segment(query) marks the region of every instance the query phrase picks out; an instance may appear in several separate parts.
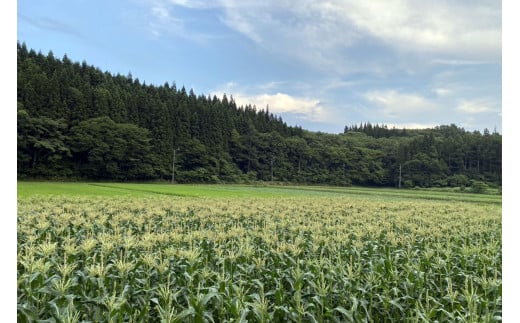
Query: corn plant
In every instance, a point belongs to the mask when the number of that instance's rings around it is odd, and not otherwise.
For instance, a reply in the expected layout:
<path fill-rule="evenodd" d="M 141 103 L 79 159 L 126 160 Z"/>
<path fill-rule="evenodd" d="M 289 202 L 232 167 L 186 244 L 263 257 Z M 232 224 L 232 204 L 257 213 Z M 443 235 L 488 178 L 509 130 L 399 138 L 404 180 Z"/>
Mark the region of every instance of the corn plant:
<path fill-rule="evenodd" d="M 95 322 L 361 322 L 500 321 L 502 310 L 501 206 L 475 203 L 417 200 L 381 200 L 359 197 L 318 197 L 263 199 L 149 197 L 126 199 L 122 197 L 34 197 L 18 199 L 18 321 Z"/>

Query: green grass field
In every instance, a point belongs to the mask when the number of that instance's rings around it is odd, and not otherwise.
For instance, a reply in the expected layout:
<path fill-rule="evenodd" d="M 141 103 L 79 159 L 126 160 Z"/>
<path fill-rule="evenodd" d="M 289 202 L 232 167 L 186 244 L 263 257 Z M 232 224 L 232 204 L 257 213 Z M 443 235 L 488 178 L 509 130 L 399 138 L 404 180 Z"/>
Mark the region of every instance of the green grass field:
<path fill-rule="evenodd" d="M 91 183 L 18 182 L 17 250 L 18 322 L 274 322 L 485 322 L 502 321 L 502 271 L 501 196 L 436 191 L 303 186 L 190 185 Z"/>
<path fill-rule="evenodd" d="M 391 199 L 419 199 L 459 201 L 501 204 L 501 195 L 478 194 L 455 192 L 443 192 L 431 190 L 421 190 L 381 188 L 344 187 L 322 186 L 291 186 L 267 185 L 229 185 L 157 184 L 99 183 L 70 183 L 48 182 L 19 182 L 17 190 L 19 199 L 34 195 L 98 196 L 132 196 L 137 197 L 151 195 L 162 195 L 194 197 L 234 198 L 255 197 L 264 198 L 308 196 L 359 196 L 368 198 Z"/>

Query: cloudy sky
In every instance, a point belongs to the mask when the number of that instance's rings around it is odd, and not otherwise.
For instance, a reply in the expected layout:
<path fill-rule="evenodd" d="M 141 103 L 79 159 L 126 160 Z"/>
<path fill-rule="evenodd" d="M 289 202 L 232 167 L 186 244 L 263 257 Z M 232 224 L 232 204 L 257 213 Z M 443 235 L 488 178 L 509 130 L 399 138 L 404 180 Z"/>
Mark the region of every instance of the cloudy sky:
<path fill-rule="evenodd" d="M 412 128 L 454 123 L 468 130 L 495 129 L 502 133 L 502 13 L 501 2 L 496 0 L 409 0 L 359 1 L 355 0 L 306 1 L 272 0 L 253 1 L 245 0 L 110 0 L 18 0 L 17 16 L 17 39 L 31 48 L 46 54 L 51 50 L 60 59 L 65 53 L 73 61 L 83 61 L 116 74 L 131 75 L 148 84 L 162 85 L 167 82 L 191 88 L 198 94 L 232 96 L 239 105 L 251 104 L 279 115 L 290 125 L 299 125 L 306 129 L 334 133 L 342 132 L 345 125 L 367 122 Z"/>

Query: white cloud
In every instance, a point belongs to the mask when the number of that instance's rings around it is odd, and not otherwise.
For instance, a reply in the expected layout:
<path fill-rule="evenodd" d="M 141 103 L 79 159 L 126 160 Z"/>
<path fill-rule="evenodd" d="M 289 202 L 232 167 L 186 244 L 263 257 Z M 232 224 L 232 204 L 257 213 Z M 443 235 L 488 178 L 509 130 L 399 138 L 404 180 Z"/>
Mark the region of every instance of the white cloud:
<path fill-rule="evenodd" d="M 470 56 L 479 53 L 496 55 L 500 53 L 501 39 L 501 11 L 500 4 L 494 1 L 475 3 L 477 2 L 458 2 L 438 0 L 416 1 L 386 0 L 384 1 L 338 1 L 336 10 L 347 20 L 352 22 L 361 29 L 367 31 L 372 35 L 383 40 L 392 46 L 396 46 L 408 51 L 417 52 L 463 53 Z"/>
<path fill-rule="evenodd" d="M 324 2 L 303 1 L 295 5 L 292 1 L 282 0 L 265 0 L 260 6 L 237 0 L 221 1 L 225 14 L 223 19 L 229 27 L 271 50 L 287 53 L 306 61 L 318 64 L 325 64 L 332 59 L 334 63 L 349 62 L 343 58 L 346 50 L 361 40 L 366 41 L 367 36 L 380 40 L 392 48 L 414 53 L 430 53 L 466 57 L 466 61 L 451 61 L 457 63 L 486 58 L 496 61 L 501 55 L 501 4 L 494 1 L 476 3 L 472 2 L 465 3 L 439 0 L 417 1 L 390 0 L 378 1 L 336 0 Z"/>
<path fill-rule="evenodd" d="M 435 88 L 431 90 L 433 91 L 431 92 L 435 93 L 438 97 L 444 97 L 449 96 L 453 94 L 453 90 L 445 88 Z"/>
<path fill-rule="evenodd" d="M 319 100 L 294 97 L 284 93 L 268 94 L 263 94 L 252 96 L 237 95 L 236 100 L 239 105 L 246 104 L 254 104 L 259 108 L 263 108 L 268 106 L 270 111 L 274 113 L 296 113 L 310 116 L 318 112 L 322 111 L 323 107 L 321 107 Z"/>
<path fill-rule="evenodd" d="M 321 4 L 307 1 L 295 5 L 290 1 L 266 1 L 253 5 L 248 4 L 236 5 L 243 2 L 232 0 L 226 0 L 222 20 L 228 27 L 245 36 L 269 52 L 286 57 L 299 63 L 303 63 L 307 66 L 322 70 L 335 70 L 342 71 L 348 69 L 344 53 L 339 53 L 361 36 L 350 28 L 345 28 L 345 24 L 337 20 L 336 16 L 329 14 L 328 9 Z"/>
<path fill-rule="evenodd" d="M 468 114 L 478 114 L 492 112 L 496 112 L 500 113 L 501 109 L 493 101 L 489 99 L 475 99 L 473 100 L 465 100 L 461 101 L 456 109 L 460 112 Z"/>
<path fill-rule="evenodd" d="M 447 59 L 433 59 L 430 64 L 439 65 L 462 66 L 479 65 L 490 64 L 495 63 L 491 61 L 473 60 L 467 60 Z"/>
<path fill-rule="evenodd" d="M 470 115 L 486 120 L 485 112 L 501 112 L 500 93 L 496 94 L 497 100 L 480 100 L 471 98 L 482 96 L 493 97 L 499 85 L 494 84 L 487 71 L 501 65 L 501 2 L 493 0 L 459 1 L 437 0 L 375 0 L 371 1 L 343 0 L 313 1 L 266 0 L 262 1 L 242 0 L 140 0 L 149 3 L 149 15 L 153 18 L 151 22 L 159 35 L 169 33 L 187 39 L 203 38 L 217 31 L 201 29 L 193 20 L 199 17 L 196 12 L 188 17 L 179 15 L 191 11 L 212 9 L 211 16 L 219 18 L 208 25 L 221 23 L 229 28 L 218 27 L 218 33 L 232 32 L 253 44 L 261 55 L 269 58 L 263 63 L 270 78 L 278 78 L 267 63 L 274 62 L 277 69 L 287 67 L 283 82 L 272 82 L 261 85 L 243 84 L 249 80 L 241 76 L 241 85 L 229 84 L 215 94 L 230 93 L 239 105 L 252 104 L 263 110 L 268 105 L 271 112 L 295 115 L 301 119 L 331 123 L 348 117 L 352 119 L 381 120 L 401 125 L 416 126 L 456 122 L 458 117 Z M 373 86 L 400 90 L 370 91 Z M 303 76 L 296 81 L 290 77 L 301 72 Z M 406 90 L 412 80 L 415 90 Z"/>
<path fill-rule="evenodd" d="M 204 9 L 211 8 L 215 7 L 215 5 L 212 1 L 200 0 L 168 0 L 162 2 L 168 3 L 179 6 L 195 9 Z"/>
<path fill-rule="evenodd" d="M 501 3 L 493 0 L 484 0 L 477 2 L 456 2 L 445 0 L 375 0 L 371 1 L 345 0 L 316 1 L 306 0 L 299 1 L 279 0 L 250 1 L 246 0 L 217 0 L 213 1 L 193 0 L 142 0 L 150 3 L 156 21 L 152 21 L 156 32 L 172 28 L 189 35 L 187 28 L 181 29 L 180 17 L 175 17 L 170 9 L 182 7 L 194 10 L 203 9 L 218 10 L 221 22 L 236 32 L 243 35 L 267 51 L 294 59 L 316 69 L 334 71 L 343 74 L 361 69 L 373 69 L 376 73 L 381 67 L 376 63 L 369 63 L 370 59 L 364 55 L 352 56 L 351 49 L 356 47 L 362 42 L 378 42 L 388 48 L 415 54 L 427 53 L 451 59 L 437 59 L 433 64 L 465 64 L 483 61 L 499 62 L 501 55 Z M 179 36 L 184 35 L 178 31 L 174 33 Z"/>
<path fill-rule="evenodd" d="M 417 94 L 401 93 L 394 90 L 388 90 L 384 91 L 370 91 L 364 94 L 365 99 L 378 109 L 386 118 L 401 118 L 408 119 L 411 117 L 424 115 L 426 113 L 431 113 L 438 109 L 438 106 L 433 102 Z"/>
<path fill-rule="evenodd" d="M 152 15 L 153 14 L 157 19 L 162 20 L 167 20 L 171 19 L 169 12 L 167 9 L 167 8 L 160 6 L 155 6 L 151 8 Z"/>
<path fill-rule="evenodd" d="M 178 6 L 194 9 L 204 9 L 214 7 L 210 4 L 208 4 L 204 1 L 182 0 L 142 0 L 148 7 L 149 12 L 147 13 L 148 25 L 148 29 L 153 37 L 157 39 L 166 36 L 173 36 L 198 43 L 205 43 L 209 40 L 218 38 L 218 36 L 209 32 L 203 32 L 194 30 L 187 24 L 186 20 L 176 14 L 176 10 Z"/>
<path fill-rule="evenodd" d="M 220 19 L 225 24 L 230 28 L 244 35 L 252 40 L 257 43 L 262 43 L 263 39 L 256 29 L 254 25 L 250 23 L 250 17 L 242 11 L 246 8 L 247 12 L 252 11 L 256 11 L 259 15 L 263 10 L 259 10 L 258 5 L 243 6 L 239 6 L 231 1 L 223 1 L 222 3 L 225 16 Z"/>
<path fill-rule="evenodd" d="M 262 91 L 269 87 L 277 82 L 272 82 L 258 86 L 254 89 L 244 90 L 239 88 L 238 84 L 233 82 L 229 82 L 217 90 L 212 92 L 212 96 L 222 97 L 224 93 L 231 94 L 237 106 L 244 106 L 249 105 L 254 106 L 258 109 L 264 109 L 268 108 L 270 113 L 277 115 L 285 114 L 283 115 L 291 114 L 298 119 L 309 121 L 330 123 L 334 118 L 330 108 L 325 107 L 319 99 L 313 98 L 290 95 L 286 93 L 257 93 L 258 90 Z M 251 91 L 257 94 L 251 94 Z"/>
<path fill-rule="evenodd" d="M 183 35 L 185 31 L 184 22 L 180 19 L 176 18 L 171 14 L 170 7 L 166 4 L 161 1 L 151 1 L 148 16 L 150 17 L 148 23 L 148 28 L 153 36 L 155 38 L 159 38 L 164 34 L 168 34 Z"/>
<path fill-rule="evenodd" d="M 389 123 L 391 124 L 386 124 L 388 128 L 392 128 L 394 127 L 398 129 L 406 128 L 407 129 L 423 129 L 434 128 L 435 126 L 439 126 L 439 124 L 429 123 Z"/>
<path fill-rule="evenodd" d="M 288 82 L 280 81 L 272 81 L 267 83 L 259 85 L 259 88 L 263 90 L 271 90 L 269 91 L 275 90 L 286 84 Z"/>

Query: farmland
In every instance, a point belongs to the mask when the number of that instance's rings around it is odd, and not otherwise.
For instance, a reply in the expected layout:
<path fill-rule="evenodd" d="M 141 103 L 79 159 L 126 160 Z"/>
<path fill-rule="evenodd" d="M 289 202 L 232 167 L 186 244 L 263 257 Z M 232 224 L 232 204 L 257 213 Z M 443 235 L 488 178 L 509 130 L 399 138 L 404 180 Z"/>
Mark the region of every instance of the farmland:
<path fill-rule="evenodd" d="M 116 322 L 239 322 L 328 322 L 457 321 L 476 322 L 502 320 L 502 272 L 501 197 L 494 195 L 405 190 L 330 187 L 195 185 L 84 183 L 71 184 L 19 182 L 18 187 L 18 321 L 47 320 L 63 322 L 99 321 Z"/>

